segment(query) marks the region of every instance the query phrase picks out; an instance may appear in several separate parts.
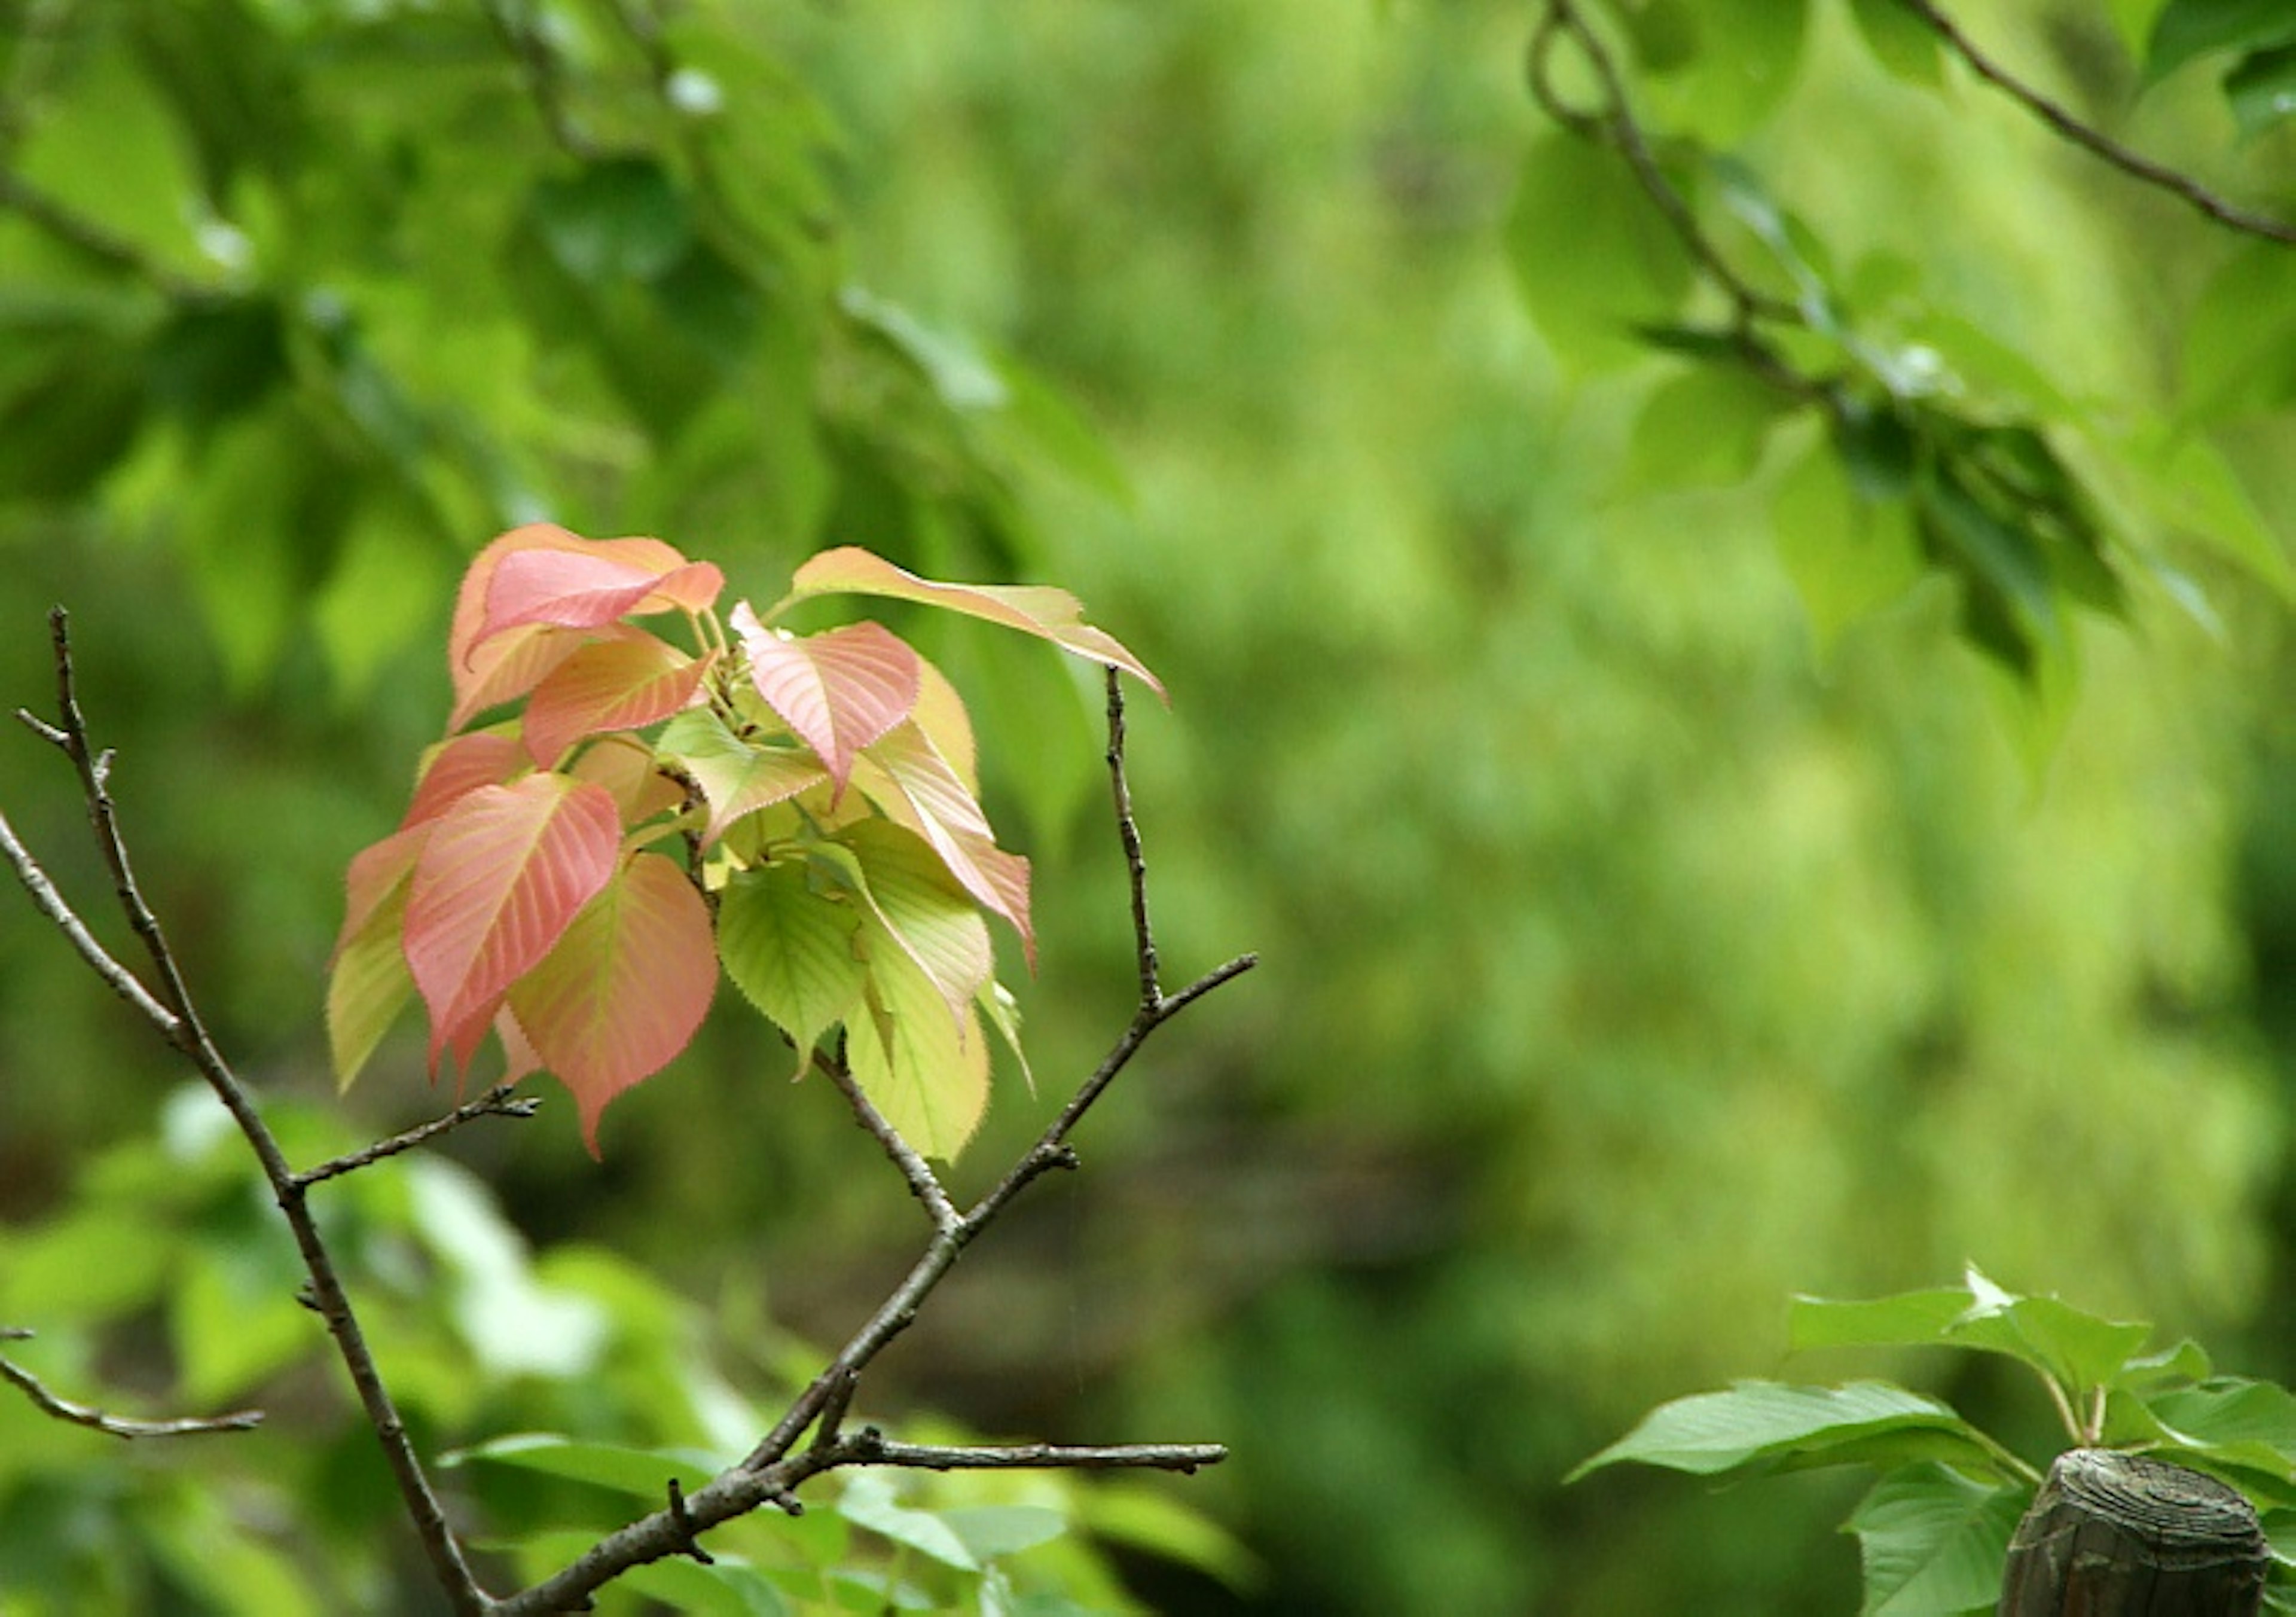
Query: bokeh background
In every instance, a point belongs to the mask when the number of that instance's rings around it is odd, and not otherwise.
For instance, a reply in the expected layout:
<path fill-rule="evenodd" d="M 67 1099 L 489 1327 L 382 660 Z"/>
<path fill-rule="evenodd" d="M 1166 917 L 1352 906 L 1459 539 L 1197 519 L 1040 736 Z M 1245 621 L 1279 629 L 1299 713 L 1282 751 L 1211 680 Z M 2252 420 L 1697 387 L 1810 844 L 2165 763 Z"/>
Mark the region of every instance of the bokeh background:
<path fill-rule="evenodd" d="M 763 600 L 816 547 L 854 541 L 940 576 L 1060 582 L 1163 675 L 1173 703 L 1135 709 L 1132 770 L 1168 970 L 1178 978 L 1249 948 L 1264 964 L 1168 1030 L 1085 1133 L 1086 1172 L 1039 1187 L 884 1363 L 879 1409 L 1065 1441 L 1224 1440 L 1233 1461 L 1172 1490 L 1234 1536 L 1227 1579 L 1143 1555 L 1123 1565 L 1152 1608 L 1210 1613 L 1832 1613 L 1855 1608 L 1854 1479 L 1802 1478 L 1719 1494 L 1672 1476 L 1560 1477 L 1658 1400 L 1748 1375 L 1835 1374 L 1782 1358 L 1784 1300 L 1948 1283 L 1972 1260 L 2005 1284 L 2203 1335 L 2229 1369 L 2296 1377 L 2287 1139 L 2296 1057 L 2296 756 L 2284 606 L 2206 531 L 2154 536 L 2210 595 L 2210 622 L 2141 591 L 2127 622 L 2084 624 L 2075 699 L 2038 716 L 1956 637 L 1949 589 L 1916 583 L 1844 622 L 1808 611 L 1780 546 L 1779 488 L 1808 442 L 1644 412 L 1668 360 L 1588 373 L 1558 357 L 1555 322 L 1601 320 L 1606 237 L 1511 235 L 1519 174 L 1556 135 L 1524 92 L 1525 0 L 1069 0 L 625 4 L 8 0 L 0 18 L 0 701 L 42 709 L 52 689 L 44 613 L 63 601 L 142 871 L 224 1042 L 266 1094 L 335 1110 L 320 1009 L 347 858 L 396 822 L 414 759 L 447 710 L 442 631 L 463 559 L 515 520 L 666 537 Z M 1963 74 L 1909 86 L 1883 69 L 1839 4 L 1702 5 L 1648 109 L 1739 148 L 1841 264 L 1985 331 L 2082 407 L 2205 438 L 2233 471 L 2219 512 L 2279 544 L 2296 510 L 2289 258 L 2258 271 L 2257 364 L 2195 402 L 2191 330 L 2236 242 L 2068 152 Z M 701 1313 L 729 1378 L 761 1398 L 800 1341 L 836 1341 L 914 1250 L 914 1211 L 828 1090 L 787 1085 L 780 1048 L 728 991 L 694 1051 L 609 1112 L 602 1166 L 582 1154 L 568 1104 L 450 1143 L 536 1251 L 602 1243 Z M 1133 977 L 1090 670 L 918 623 L 980 709 L 995 813 L 1037 862 L 1044 968 L 1022 987 L 1038 1092 L 1008 1074 L 959 1183 L 984 1184 L 1123 1023 Z M 0 1233 L 21 1244 L 87 1205 L 89 1164 L 155 1134 L 183 1075 L 23 903 L 0 904 Z M 2288 132 L 2236 139 L 2204 70 L 2140 92 L 2126 35 L 2146 7 L 1968 3 L 1964 20 L 2069 102 L 2233 191 L 2296 199 Z M 65 770 L 23 733 L 0 735 L 0 807 L 93 914 L 104 893 Z M 411 1028 L 340 1105 L 354 1136 L 435 1110 Z M 134 1323 L 83 1360 L 155 1398 L 184 1385 L 163 1337 Z M 1942 1389 L 2019 1438 L 2046 1441 L 2029 1389 L 1967 1371 Z M 0 1276 L 0 1319 L 73 1336 L 66 1285 Z M 1586 309 L 1525 308 L 1522 254 L 1585 259 Z M 139 1263 L 132 1219 L 83 1250 L 90 1272 Z"/>

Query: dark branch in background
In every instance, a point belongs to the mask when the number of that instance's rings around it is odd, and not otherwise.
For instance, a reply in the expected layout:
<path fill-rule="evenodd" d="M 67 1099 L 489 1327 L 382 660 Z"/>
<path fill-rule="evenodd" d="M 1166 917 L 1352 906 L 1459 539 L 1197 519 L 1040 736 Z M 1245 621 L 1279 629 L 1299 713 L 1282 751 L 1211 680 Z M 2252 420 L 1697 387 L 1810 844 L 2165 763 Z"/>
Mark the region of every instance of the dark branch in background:
<path fill-rule="evenodd" d="M 2140 154 L 2079 119 L 2064 107 L 2010 73 L 1980 50 L 1934 0 L 1898 0 L 1927 26 L 1980 78 L 1996 86 L 2061 135 L 2135 179 L 2167 192 L 2225 227 L 2283 245 L 2296 246 L 2296 226 L 2234 205 L 2185 175 Z"/>
<path fill-rule="evenodd" d="M 502 1086 L 438 1119 L 299 1173 L 291 1169 L 250 1096 L 205 1030 L 165 935 L 136 882 L 110 795 L 111 754 L 93 750 L 78 698 L 65 612 L 50 615 L 58 687 L 56 723 L 20 712 L 27 726 L 71 760 L 120 907 L 148 959 L 155 988 L 111 954 L 89 931 L 0 815 L 0 850 L 38 907 L 96 973 L 196 1067 L 244 1135 L 296 1239 L 309 1279 L 300 1300 L 323 1317 L 378 1439 L 438 1581 L 458 1617 L 525 1617 L 587 1609 L 591 1593 L 636 1566 L 677 1555 L 709 1563 L 699 1533 L 767 1506 L 800 1514 L 795 1490 L 809 1478 L 845 1466 L 871 1465 L 939 1470 L 1033 1468 L 1195 1470 L 1226 1457 L 1215 1444 L 926 1446 L 891 1441 L 873 1426 L 848 1434 L 841 1426 L 866 1368 L 908 1326 L 961 1254 L 1020 1192 L 1049 1170 L 1078 1165 L 1068 1137 L 1149 1037 L 1187 1006 L 1256 964 L 1249 954 L 1231 959 L 1172 994 L 1162 991 L 1148 903 L 1146 862 L 1126 778 L 1124 706 L 1116 672 L 1109 673 L 1109 765 L 1113 808 L 1127 866 L 1141 997 L 1129 1024 L 1046 1129 L 973 1208 L 960 1214 L 928 1164 L 865 1095 L 841 1061 L 822 1063 L 866 1132 L 878 1140 L 932 1219 L 933 1235 L 912 1269 L 744 1459 L 690 1496 L 673 1486 L 663 1508 L 603 1539 L 561 1572 L 516 1595 L 496 1599 L 479 1587 L 382 1380 L 307 1202 L 310 1187 L 422 1144 L 480 1116 L 529 1116 L 534 1105 Z M 259 1418 L 250 1412 L 203 1421 L 131 1422 L 63 1400 L 3 1358 L 0 1373 L 51 1415 L 122 1436 L 237 1429 Z M 815 1441 L 792 1453 L 808 1427 Z"/>
<path fill-rule="evenodd" d="M 0 1357 L 0 1378 L 19 1388 L 36 1408 L 53 1417 L 122 1439 L 180 1436 L 243 1431 L 254 1428 L 264 1420 L 260 1410 L 243 1410 L 219 1416 L 149 1420 L 113 1416 L 97 1408 L 62 1399 L 47 1389 L 37 1377 L 4 1357 Z M 30 1339 L 34 1333 L 19 1327 L 0 1327 L 0 1341 Z"/>

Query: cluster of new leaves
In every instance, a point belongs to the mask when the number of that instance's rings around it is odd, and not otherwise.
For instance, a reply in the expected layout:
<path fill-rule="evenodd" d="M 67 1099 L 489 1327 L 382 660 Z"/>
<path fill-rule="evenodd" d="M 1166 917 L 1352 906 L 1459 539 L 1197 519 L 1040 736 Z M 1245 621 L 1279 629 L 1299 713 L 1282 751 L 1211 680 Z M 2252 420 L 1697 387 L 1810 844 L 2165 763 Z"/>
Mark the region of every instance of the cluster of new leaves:
<path fill-rule="evenodd" d="M 1033 959 L 1028 861 L 999 847 L 980 802 L 974 739 L 965 707 L 944 676 L 897 635 L 867 620 L 797 636 L 777 621 L 802 603 L 837 594 L 886 597 L 947 609 L 1029 633 L 1157 685 L 1149 671 L 1058 589 L 932 583 L 856 547 L 828 550 L 799 568 L 787 595 L 763 613 L 742 600 L 720 620 L 721 572 L 651 537 L 589 540 L 545 523 L 505 532 L 476 556 L 461 583 L 449 641 L 455 734 L 427 753 L 401 825 L 354 859 L 327 1005 L 336 1070 L 348 1085 L 405 1004 L 419 995 L 429 1018 L 431 1072 L 447 1058 L 465 1072 L 491 1031 L 513 1078 L 546 1069 L 573 1093 L 591 1152 L 604 1105 L 684 1050 L 710 1004 L 719 966 L 794 1044 L 801 1072 L 823 1036 L 842 1028 L 845 1061 L 887 1120 L 926 1155 L 953 1156 L 986 1107 L 989 1064 L 985 1023 L 1018 1045 L 1009 997 L 996 981 L 988 916 L 1009 923 Z M 671 613 L 692 631 L 685 647 L 632 620 Z"/>
<path fill-rule="evenodd" d="M 1865 1465 L 1882 1472 L 1847 1523 L 1860 1540 L 1866 1590 L 1862 1612 L 1899 1617 L 1961 1617 L 1996 1610 L 2012 1535 L 2038 1486 L 2041 1471 L 1936 1399 L 1882 1382 L 1813 1385 L 1745 1380 L 1726 1390 L 1669 1401 L 1572 1474 L 1628 1460 L 1701 1475 L 1742 1478 L 1816 1466 Z M 2296 1531 L 2296 1395 L 2278 1384 L 2215 1375 L 2207 1353 L 2190 1339 L 2152 1350 L 2150 1324 L 2104 1319 L 2050 1298 L 2010 1293 L 1972 1267 L 1961 1285 L 1855 1302 L 1798 1298 L 1790 1322 L 1794 1350 L 1941 1346 L 2008 1357 L 2041 1380 L 2072 1445 L 2138 1449 L 2218 1477 L 2253 1500 L 2276 1546 L 2276 1580 L 2291 1565 L 2285 1542 Z M 2267 1593 L 2276 1609 L 2296 1610 L 2296 1595 L 2283 1580 Z"/>
<path fill-rule="evenodd" d="M 2087 143 L 2137 181 L 2177 190 L 2225 223 L 2260 234 L 2204 289 L 2194 311 L 2170 428 L 2132 427 L 2125 413 L 2055 381 L 2058 366 L 1997 311 L 1964 313 L 1923 285 L 1930 267 L 1883 250 L 1847 260 L 1829 249 L 1827 223 L 1792 209 L 1739 152 L 1790 97 L 1812 27 L 1808 0 L 1612 5 L 1546 0 L 1531 62 L 1532 90 L 1561 127 L 1529 153 L 1509 231 L 1512 257 L 1532 316 L 1564 370 L 1620 373 L 1656 353 L 1670 368 L 1645 394 L 1628 474 L 1636 488 L 1745 481 L 1779 450 L 1771 508 L 1781 549 L 1822 634 L 1934 577 L 1951 581 L 1967 641 L 2030 688 L 2061 685 L 2073 664 L 2072 621 L 2083 612 L 2124 615 L 2131 596 L 2150 590 L 2212 622 L 2197 582 L 2169 560 L 2168 540 L 2194 539 L 2287 596 L 2296 579 L 2215 431 L 2253 409 L 2284 401 L 2285 383 L 2259 375 L 2291 298 L 2286 227 L 2249 216 L 2098 135 Z M 2124 0 L 2113 18 L 2148 89 L 2194 62 L 2227 59 L 2224 92 L 2248 135 L 2296 111 L 2296 12 L 2284 5 Z M 1981 61 L 1945 11 L 1914 0 L 1854 0 L 1849 11 L 1876 65 L 1898 85 L 1950 100 L 1956 55 Z M 2019 83 L 2004 88 L 2043 117 L 2069 116 Z"/>

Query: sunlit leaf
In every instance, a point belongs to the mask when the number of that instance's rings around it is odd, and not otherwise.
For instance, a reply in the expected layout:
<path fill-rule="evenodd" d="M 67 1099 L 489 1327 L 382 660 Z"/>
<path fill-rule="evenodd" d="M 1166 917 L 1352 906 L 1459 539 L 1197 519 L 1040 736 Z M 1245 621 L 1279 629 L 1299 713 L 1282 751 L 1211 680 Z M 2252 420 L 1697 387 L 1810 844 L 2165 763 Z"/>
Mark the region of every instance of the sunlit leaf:
<path fill-rule="evenodd" d="M 912 648 L 878 624 L 862 622 L 800 638 L 762 625 L 746 602 L 738 603 L 729 618 L 747 653 L 752 685 L 774 712 L 815 752 L 840 794 L 849 776 L 855 753 L 903 721 L 917 702 L 920 662 Z"/>
<path fill-rule="evenodd" d="M 863 911 L 837 885 L 815 882 L 801 862 L 789 859 L 734 875 L 718 899 L 718 945 L 727 974 L 758 1009 L 788 1034 L 795 1047 L 800 1073 L 820 1036 L 849 1014 L 860 999 L 865 972 L 854 946 Z"/>
<path fill-rule="evenodd" d="M 431 1066 L 450 1046 L 465 1064 L 510 984 L 549 954 L 581 907 L 611 879 L 617 866 L 620 830 L 611 797 L 603 788 L 557 774 L 537 774 L 509 786 L 484 786 L 463 795 L 434 823 L 416 862 L 406 916 L 405 946 L 409 968 L 431 1016 Z"/>
<path fill-rule="evenodd" d="M 616 1096 L 660 1070 L 689 1044 L 712 998 L 718 969 L 709 910 L 679 865 L 661 855 L 638 851 L 577 914 L 546 956 L 510 988 L 508 1002 L 545 1067 L 575 1095 L 586 1143 L 597 1156 L 597 1124 L 603 1109 Z"/>
<path fill-rule="evenodd" d="M 889 1122 L 916 1149 L 929 1156 L 953 1161 L 975 1130 L 987 1106 L 989 1072 L 986 1039 L 968 1004 L 960 1018 L 953 1020 L 940 989 L 874 919 L 864 923 L 863 938 L 869 949 L 865 1014 L 847 1016 L 847 1059 L 855 1078 Z"/>
<path fill-rule="evenodd" d="M 962 1018 L 970 1002 L 990 981 L 995 963 L 987 925 L 968 894 L 952 877 L 935 850 L 914 832 L 881 819 L 865 819 L 843 829 L 839 840 L 857 856 L 866 882 L 865 897 L 879 921 L 942 992 L 953 1017 Z"/>
<path fill-rule="evenodd" d="M 964 613 L 1046 639 L 1088 660 L 1130 672 L 1163 696 L 1162 684 L 1120 642 L 1083 621 L 1081 604 L 1067 591 L 1050 587 L 967 585 L 927 580 L 857 546 L 842 546 L 820 553 L 803 564 L 793 577 L 791 593 L 775 610 L 775 615 L 794 602 L 826 594 L 855 594 L 905 600 Z"/>
<path fill-rule="evenodd" d="M 400 934 L 412 860 L 380 904 L 365 915 L 360 930 L 340 943 L 331 964 L 325 1012 L 332 1067 L 340 1088 L 348 1088 L 386 1030 L 414 996 L 414 983 L 405 959 Z"/>

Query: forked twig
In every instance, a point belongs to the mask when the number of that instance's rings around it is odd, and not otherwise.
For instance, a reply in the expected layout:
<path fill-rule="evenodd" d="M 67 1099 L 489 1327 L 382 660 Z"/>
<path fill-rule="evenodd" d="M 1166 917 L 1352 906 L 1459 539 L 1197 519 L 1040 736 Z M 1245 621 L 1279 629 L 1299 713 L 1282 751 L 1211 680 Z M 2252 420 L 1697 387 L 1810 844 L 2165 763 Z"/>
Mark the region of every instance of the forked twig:
<path fill-rule="evenodd" d="M 176 959 L 134 874 L 110 791 L 111 753 L 94 749 L 78 701 L 65 610 L 57 606 L 49 616 L 57 684 L 58 721 L 29 720 L 33 729 L 68 756 L 78 775 L 92 830 L 126 920 L 143 945 L 158 986 L 150 990 L 91 934 L 12 832 L 0 819 L 0 849 L 35 901 L 101 976 L 132 1003 L 168 1043 L 185 1055 L 226 1110 L 250 1146 L 290 1228 L 309 1278 L 308 1301 L 326 1324 L 436 1576 L 458 1617 L 473 1617 L 490 1609 L 490 1600 L 479 1586 L 381 1376 L 307 1200 L 308 1185 L 294 1172 L 250 1092 L 209 1036 L 198 1015 Z"/>

